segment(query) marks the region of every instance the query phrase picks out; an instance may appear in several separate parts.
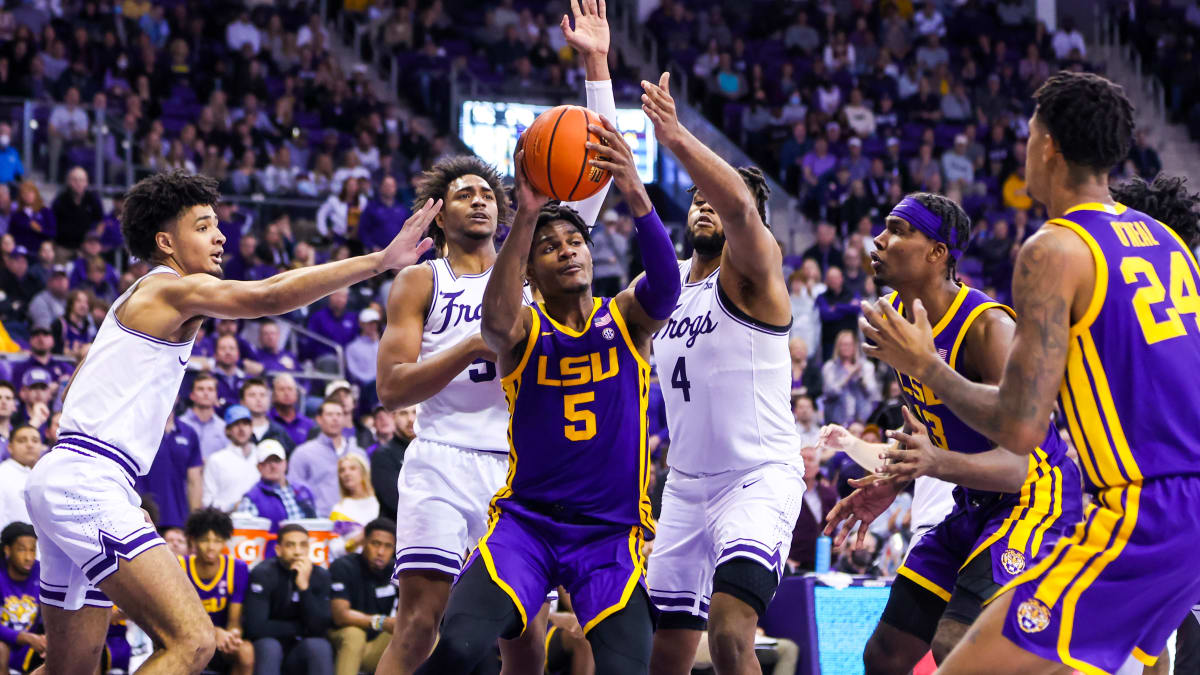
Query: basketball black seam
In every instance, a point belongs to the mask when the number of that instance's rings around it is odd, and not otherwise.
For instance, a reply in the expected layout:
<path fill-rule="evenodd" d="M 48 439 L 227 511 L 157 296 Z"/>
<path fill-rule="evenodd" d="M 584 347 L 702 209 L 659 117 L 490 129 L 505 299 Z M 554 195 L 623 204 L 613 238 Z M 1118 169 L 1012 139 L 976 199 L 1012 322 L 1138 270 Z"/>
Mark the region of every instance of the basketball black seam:
<path fill-rule="evenodd" d="M 571 201 L 574 197 L 574 193 L 577 189 L 588 166 L 588 153 L 585 145 L 585 151 L 583 157 L 579 174 L 576 181 L 567 197 L 567 201 Z M 585 142 L 590 140 L 592 134 L 589 129 L 585 136 Z M 585 110 L 583 114 L 585 118 L 585 124 L 589 122 L 588 116 Z"/>
<path fill-rule="evenodd" d="M 547 152 L 546 170 L 547 176 L 547 186 L 551 194 L 549 196 L 554 198 L 553 180 L 551 171 L 552 151 L 553 144 L 557 129 L 562 118 L 571 109 L 567 108 L 561 112 L 559 116 L 556 120 L 548 143 Z"/>

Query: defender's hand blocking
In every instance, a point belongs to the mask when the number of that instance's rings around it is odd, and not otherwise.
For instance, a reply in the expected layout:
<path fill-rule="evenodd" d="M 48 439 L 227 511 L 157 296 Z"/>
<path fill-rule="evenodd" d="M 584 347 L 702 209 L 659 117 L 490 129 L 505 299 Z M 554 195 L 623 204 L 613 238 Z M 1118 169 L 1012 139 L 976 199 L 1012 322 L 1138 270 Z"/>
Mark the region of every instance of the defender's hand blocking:
<path fill-rule="evenodd" d="M 417 262 L 423 254 L 433 247 L 433 239 L 424 236 L 430 224 L 442 206 L 442 201 L 429 199 L 424 206 L 406 220 L 401 230 L 383 252 L 384 269 L 401 269 Z"/>
<path fill-rule="evenodd" d="M 670 147 L 682 139 L 685 131 L 678 120 L 674 102 L 669 90 L 669 72 L 663 72 L 657 85 L 645 80 L 641 82 L 644 92 L 641 98 L 643 104 L 642 109 L 654 125 L 656 137 L 663 145 Z"/>
<path fill-rule="evenodd" d="M 888 509 L 900 491 L 900 485 L 890 480 L 850 481 L 859 488 L 845 498 L 839 501 L 827 516 L 827 524 L 823 532 L 828 536 L 836 534 L 833 543 L 834 548 L 841 548 L 849 535 L 857 526 L 857 536 L 853 548 L 861 549 L 865 547 L 866 536 L 871 523 Z"/>
<path fill-rule="evenodd" d="M 882 360 L 897 370 L 919 379 L 925 379 L 925 370 L 939 360 L 934 343 L 932 329 L 923 305 L 919 299 L 913 303 L 914 322 L 909 322 L 887 302 L 882 299 L 873 304 L 865 301 L 861 302 L 862 315 L 858 322 L 863 335 L 863 351 L 869 356 Z"/>
<path fill-rule="evenodd" d="M 571 8 L 575 26 L 572 30 L 570 18 L 564 14 L 560 23 L 560 28 L 568 44 L 582 55 L 607 55 L 610 43 L 610 35 L 606 15 L 606 5 L 604 0 L 571 0 Z"/>

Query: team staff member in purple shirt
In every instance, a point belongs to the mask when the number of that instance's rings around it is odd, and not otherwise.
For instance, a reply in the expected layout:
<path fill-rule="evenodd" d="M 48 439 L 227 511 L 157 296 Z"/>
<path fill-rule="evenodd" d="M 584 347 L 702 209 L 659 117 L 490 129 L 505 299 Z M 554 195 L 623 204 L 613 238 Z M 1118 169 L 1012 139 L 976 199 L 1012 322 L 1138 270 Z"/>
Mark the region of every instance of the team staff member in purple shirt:
<path fill-rule="evenodd" d="M 308 328 L 320 335 L 344 347 L 348 346 L 358 333 L 357 312 L 349 311 L 347 307 L 349 292 L 346 288 L 329 295 L 327 305 L 313 312 L 308 319 Z M 317 358 L 334 353 L 329 346 L 308 340 L 307 358 Z"/>
<path fill-rule="evenodd" d="M 138 479 L 137 491 L 151 494 L 159 508 L 159 517 L 157 524 L 161 527 L 184 527 L 190 512 L 200 509 L 203 487 L 203 459 L 198 435 L 195 430 L 171 415 L 168 419 L 159 450 L 148 473 Z"/>
<path fill-rule="evenodd" d="M 308 438 L 310 430 L 315 426 L 315 422 L 303 414 L 303 409 L 300 390 L 295 379 L 290 374 L 279 374 L 274 377 L 272 384 L 272 405 L 268 416 L 284 428 L 295 444 L 304 443 Z"/>

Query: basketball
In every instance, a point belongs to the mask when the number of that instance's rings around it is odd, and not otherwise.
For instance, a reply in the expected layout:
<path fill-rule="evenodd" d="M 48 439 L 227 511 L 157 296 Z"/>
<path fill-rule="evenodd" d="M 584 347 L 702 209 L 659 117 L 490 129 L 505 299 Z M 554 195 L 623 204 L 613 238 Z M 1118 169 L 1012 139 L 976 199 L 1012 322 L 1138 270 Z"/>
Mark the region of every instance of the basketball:
<path fill-rule="evenodd" d="M 541 113 L 524 133 L 524 167 L 531 184 L 541 193 L 562 201 L 577 201 L 590 197 L 606 185 L 611 177 L 610 171 L 588 165 L 588 161 L 599 154 L 586 148 L 585 143 L 590 140 L 599 141 L 598 137 L 588 131 L 588 124 L 603 125 L 597 113 L 580 106 L 561 105 Z"/>

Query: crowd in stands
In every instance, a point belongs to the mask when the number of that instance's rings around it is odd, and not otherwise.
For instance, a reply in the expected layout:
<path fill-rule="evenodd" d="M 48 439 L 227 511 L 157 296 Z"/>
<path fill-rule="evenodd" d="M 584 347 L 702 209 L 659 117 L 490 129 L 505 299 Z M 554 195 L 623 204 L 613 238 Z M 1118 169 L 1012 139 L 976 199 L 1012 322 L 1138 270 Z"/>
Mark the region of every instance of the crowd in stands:
<path fill-rule="evenodd" d="M 230 3 L 67 0 L 6 3 L 0 10 L 0 96 L 33 100 L 44 123 L 35 131 L 14 130 L 14 107 L 0 106 L 0 354 L 0 436 L 0 528 L 4 525 L 0 599 L 22 611 L 27 623 L 0 628 L 0 655 L 24 673 L 45 642 L 37 633 L 36 564 L 21 491 L 25 474 L 57 439 L 63 391 L 114 301 L 150 267 L 122 254 L 121 197 L 93 189 L 94 152 L 104 154 L 110 185 L 128 169 L 119 138 L 133 143 L 134 175 L 178 168 L 216 176 L 231 199 L 216 208 L 226 242 L 225 277 L 247 281 L 385 246 L 408 216 L 414 177 L 448 151 L 446 85 L 455 66 L 515 97 L 525 91 L 579 98 L 584 72 L 556 26 L 563 9 L 551 2 L 345 2 L 346 25 L 367 30 L 366 48 L 396 55 L 402 105 L 383 104 L 363 68 L 346 74 L 330 50 L 332 36 L 311 3 Z M 867 265 L 884 215 L 908 191 L 940 192 L 961 202 L 975 221 L 974 240 L 958 269 L 960 278 L 1005 300 L 1016 249 L 1045 219 L 1025 190 L 1023 171 L 1029 95 L 1054 69 L 1091 67 L 1082 35 L 1066 22 L 1053 34 L 1035 22 L 1029 1 L 930 3 L 790 3 L 782 20 L 774 3 L 694 3 L 665 0 L 648 22 L 670 64 L 690 74 L 687 95 L 798 197 L 802 216 L 814 224 L 815 244 L 785 256 L 792 303 L 793 412 L 802 440 L 808 489 L 788 557 L 789 571 L 812 570 L 823 520 L 856 473 L 845 458 L 816 451 L 820 426 L 832 422 L 871 442 L 900 425 L 900 385 L 886 368 L 866 358 L 858 347 L 859 300 L 880 297 Z M 398 477 L 417 411 L 379 407 L 373 378 L 390 282 L 379 278 L 285 316 L 254 321 L 215 320 L 202 327 L 155 463 L 137 485 L 162 534 L 179 555 L 217 624 L 220 662 L 234 673 L 291 671 L 300 661 L 327 663 L 340 674 L 373 667 L 392 629 L 389 575 L 394 546 Z M 612 295 L 638 274 L 630 217 L 619 207 L 605 211 L 593 232 L 596 293 Z M 1193 1 L 1167 37 L 1189 50 L 1155 44 L 1153 66 L 1190 115 L 1200 114 L 1200 79 L 1177 61 L 1191 60 L 1200 13 Z M 833 563 L 842 572 L 883 575 L 894 572 L 908 529 L 904 496 L 871 526 L 867 551 L 847 552 Z M 252 572 L 221 552 L 233 534 L 230 513 L 265 519 L 276 538 Z M 660 499 L 670 439 L 656 383 L 649 415 L 656 498 Z M 330 520 L 329 570 L 308 559 L 310 532 L 289 520 Z M 253 195 L 314 200 L 320 208 L 243 210 L 235 198 Z M 1153 149 L 1141 135 L 1123 173 L 1151 176 L 1161 167 Z M 206 596 L 205 585 L 221 577 L 231 584 L 228 605 Z M 36 153 L 27 167 L 18 149 L 21 133 L 34 133 Z M 63 187 L 54 196 L 41 194 L 34 172 Z M 614 79 L 635 81 L 613 54 Z M 1145 47 L 1144 26 L 1134 21 L 1133 39 Z M 294 336 L 296 324 L 319 337 Z"/>
<path fill-rule="evenodd" d="M 1138 0 L 1134 2 L 1113 4 L 1117 16 L 1121 39 L 1139 54 L 1144 74 L 1158 78 L 1163 85 L 1167 114 L 1170 121 L 1185 124 L 1192 140 L 1200 142 L 1200 69 L 1196 69 L 1200 61 L 1200 5 L 1197 0 Z"/>

